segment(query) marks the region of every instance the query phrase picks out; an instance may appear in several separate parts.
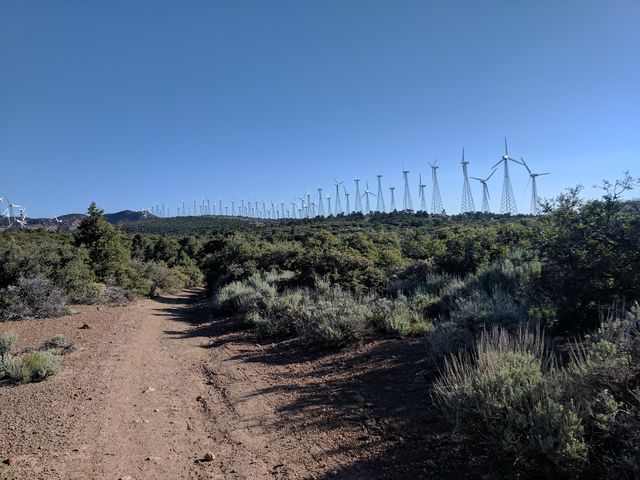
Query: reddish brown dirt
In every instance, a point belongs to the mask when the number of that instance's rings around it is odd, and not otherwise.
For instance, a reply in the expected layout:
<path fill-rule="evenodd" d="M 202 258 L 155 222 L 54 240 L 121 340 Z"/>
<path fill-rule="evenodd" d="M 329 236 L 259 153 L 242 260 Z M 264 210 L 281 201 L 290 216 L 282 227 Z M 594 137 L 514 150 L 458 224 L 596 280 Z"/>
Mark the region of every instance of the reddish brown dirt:
<path fill-rule="evenodd" d="M 424 346 L 420 340 L 377 339 L 337 352 L 325 352 L 293 340 L 261 345 L 236 318 L 209 318 L 192 308 L 198 292 L 186 292 L 181 296 L 156 298 L 121 307 L 81 307 L 79 314 L 58 319 L 0 323 L 0 333 L 11 329 L 19 335 L 17 350 L 36 346 L 59 333 L 77 342 L 77 350 L 65 356 L 60 373 L 40 383 L 13 386 L 0 384 L 0 459 L 10 463 L 0 465 L 0 478 L 33 479 L 263 479 L 476 478 L 487 471 L 487 458 L 467 450 L 430 409 L 428 369 L 423 362 Z M 207 451 L 216 457 L 211 461 L 202 461 Z M 91 329 L 78 328 L 86 322 Z"/>

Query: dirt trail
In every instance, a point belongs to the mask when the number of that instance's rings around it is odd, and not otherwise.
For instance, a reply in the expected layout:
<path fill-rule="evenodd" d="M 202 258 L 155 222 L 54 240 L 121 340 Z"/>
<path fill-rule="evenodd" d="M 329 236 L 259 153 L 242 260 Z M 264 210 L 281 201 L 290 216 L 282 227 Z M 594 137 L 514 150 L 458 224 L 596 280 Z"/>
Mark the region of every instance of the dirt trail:
<path fill-rule="evenodd" d="M 61 372 L 42 383 L 0 387 L 0 470 L 0 479 L 285 479 L 437 478 L 445 471 L 450 478 L 454 472 L 431 461 L 425 451 L 454 464 L 469 454 L 457 451 L 441 430 L 429 424 L 424 366 L 422 341 L 379 340 L 330 354 L 293 340 L 260 345 L 239 319 L 206 317 L 193 312 L 191 302 L 198 292 L 187 292 L 178 296 L 144 300 L 124 307 L 81 307 L 79 314 L 58 319 L 0 323 L 0 333 L 14 329 L 21 339 L 17 350 L 36 346 L 59 333 L 76 341 L 79 349 L 64 357 Z M 202 461 L 207 451 L 215 455 L 212 461 Z M 79 329 L 84 322 L 92 328 Z M 473 468 L 464 471 L 473 477 Z"/>
<path fill-rule="evenodd" d="M 118 309 L 85 310 L 78 318 L 67 317 L 66 330 L 78 335 L 70 324 L 88 323 L 92 329 L 79 330 L 84 338 L 77 339 L 83 349 L 65 357 L 61 374 L 43 383 L 2 388 L 0 399 L 3 405 L 14 404 L 1 412 L 3 425 L 10 425 L 11 419 L 4 420 L 14 408 L 24 427 L 7 447 L 14 451 L 4 451 L 0 454 L 11 457 L 19 478 L 105 479 L 110 478 L 216 478 L 214 472 L 195 461 L 215 446 L 206 430 L 208 419 L 198 399 L 206 392 L 201 366 L 207 355 L 197 339 L 184 338 L 179 342 L 165 331 L 190 328 L 187 324 L 174 321 L 176 316 L 166 311 L 167 307 L 184 308 L 187 295 L 179 297 L 143 301 Z M 38 332 L 30 332 L 28 322 L 17 322 L 2 329 L 12 328 L 31 345 L 39 344 L 32 339 Z M 40 388 L 45 386 L 56 408 L 46 408 L 47 422 L 37 417 L 46 399 L 42 397 Z M 49 425 L 57 416 L 66 417 L 66 423 L 59 432 L 52 432 Z M 43 329 L 50 329 L 58 320 L 37 321 Z M 28 445 L 37 434 L 36 445 Z M 66 329 L 59 325 L 54 334 Z M 25 440 L 20 433 L 29 435 Z"/>

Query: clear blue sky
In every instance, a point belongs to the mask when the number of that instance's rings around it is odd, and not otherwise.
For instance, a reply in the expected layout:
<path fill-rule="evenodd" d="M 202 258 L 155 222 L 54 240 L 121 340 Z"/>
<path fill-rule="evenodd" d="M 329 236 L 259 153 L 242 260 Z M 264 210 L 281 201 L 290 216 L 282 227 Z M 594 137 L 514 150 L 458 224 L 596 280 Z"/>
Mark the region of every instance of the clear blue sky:
<path fill-rule="evenodd" d="M 419 171 L 429 178 L 427 162 L 440 158 L 440 184 L 447 211 L 458 212 L 462 188 L 460 152 L 464 145 L 471 175 L 483 176 L 500 157 L 504 135 L 509 138 L 510 154 L 526 158 L 535 170 L 553 172 L 539 181 L 540 196 L 548 197 L 578 183 L 586 184 L 589 197 L 598 193 L 590 187 L 604 178 L 617 179 L 625 169 L 640 177 L 640 2 L 636 0 L 445 1 L 411 0 L 230 0 L 226 1 L 94 0 L 0 0 L 0 192 L 27 206 L 32 217 L 84 211 L 92 199 L 108 211 L 139 209 L 162 201 L 172 208 L 195 197 L 288 201 L 308 188 L 331 187 L 333 176 L 347 180 L 358 176 L 373 186 L 377 172 L 399 185 L 403 161 L 411 171 L 411 182 L 417 184 Z M 524 169 L 512 169 L 519 211 L 528 211 Z M 498 208 L 502 178 L 497 174 L 490 184 L 494 210 Z M 479 185 L 473 184 L 476 205 L 482 201 Z"/>

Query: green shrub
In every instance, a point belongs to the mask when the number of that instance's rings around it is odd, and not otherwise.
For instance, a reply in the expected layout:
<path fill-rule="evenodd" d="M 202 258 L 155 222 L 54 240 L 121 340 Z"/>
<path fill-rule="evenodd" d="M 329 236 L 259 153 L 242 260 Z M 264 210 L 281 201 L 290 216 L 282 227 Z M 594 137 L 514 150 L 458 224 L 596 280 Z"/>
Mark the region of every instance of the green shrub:
<path fill-rule="evenodd" d="M 337 287 L 332 287 L 328 293 L 315 299 L 301 311 L 299 332 L 302 337 L 311 343 L 316 343 L 328 347 L 340 347 L 362 338 L 368 324 L 373 316 L 369 300 L 357 298 L 352 294 Z"/>
<path fill-rule="evenodd" d="M 419 312 L 413 309 L 406 297 L 402 295 L 395 299 L 378 299 L 375 303 L 372 323 L 375 328 L 384 332 L 397 335 L 408 335 L 424 333 L 432 327 L 431 323 L 424 318 Z"/>
<path fill-rule="evenodd" d="M 435 324 L 433 329 L 427 332 L 426 336 L 427 350 L 427 360 L 434 366 L 439 366 L 444 359 L 457 354 L 470 350 L 475 342 L 475 335 L 465 326 L 452 321 L 442 321 Z"/>
<path fill-rule="evenodd" d="M 73 295 L 70 299 L 73 303 L 89 305 L 104 303 L 105 301 L 106 285 L 95 282 L 90 282 L 76 287 Z"/>
<path fill-rule="evenodd" d="M 17 338 L 15 333 L 10 331 L 3 333 L 0 337 L 0 358 L 4 357 L 5 355 L 9 354 L 15 343 Z"/>
<path fill-rule="evenodd" d="M 516 335 L 511 335 L 504 329 L 494 328 L 479 335 L 474 354 L 461 354 L 446 361 L 442 374 L 434 386 L 435 400 L 463 430 L 482 436 L 493 446 L 496 454 L 504 455 L 527 466 L 549 471 L 579 471 L 587 460 L 588 446 L 584 437 L 584 427 L 577 410 L 571 401 L 563 401 L 563 392 L 556 378 L 551 358 L 546 351 L 543 335 L 520 329 Z"/>
<path fill-rule="evenodd" d="M 294 334 L 300 329 L 301 323 L 301 313 L 304 308 L 304 303 L 308 296 L 303 290 L 296 290 L 292 291 L 286 291 L 270 300 L 261 311 L 254 311 L 248 319 L 256 325 L 258 336 L 268 338 L 287 336 Z"/>
<path fill-rule="evenodd" d="M 528 321 L 526 310 L 513 296 L 500 290 L 494 290 L 490 295 L 482 290 L 474 290 L 469 294 L 457 299 L 450 313 L 450 319 L 455 322 L 466 327 L 472 331 L 478 331 L 485 328 L 490 328 L 496 325 L 502 326 L 513 332 Z"/>
<path fill-rule="evenodd" d="M 59 371 L 60 363 L 60 356 L 48 351 L 35 351 L 26 355 L 22 360 L 22 381 L 26 383 L 30 382 L 43 380 L 49 376 L 53 375 Z"/>
<path fill-rule="evenodd" d="M 150 295 L 154 295 L 158 292 L 173 293 L 185 287 L 189 281 L 188 277 L 179 270 L 168 267 L 166 263 L 161 262 L 148 262 L 145 266 L 143 275 L 150 283 Z"/>
<path fill-rule="evenodd" d="M 271 284 L 259 274 L 255 274 L 246 280 L 232 282 L 223 287 L 218 293 L 216 297 L 216 305 L 220 310 L 235 313 L 246 313 L 254 310 L 266 308 L 266 304 L 276 297 L 277 293 L 276 287 Z"/>
<path fill-rule="evenodd" d="M 65 306 L 66 300 L 62 291 L 53 284 L 51 280 L 41 277 L 28 278 L 20 277 L 17 285 L 8 287 L 7 291 L 10 298 L 10 303 L 7 309 L 0 313 L 6 319 L 14 318 L 19 319 L 40 318 L 55 317 L 66 314 L 68 311 Z"/>
<path fill-rule="evenodd" d="M 124 305 L 131 301 L 135 298 L 134 294 L 131 290 L 116 286 L 108 286 L 105 291 L 104 298 L 104 303 L 112 305 Z"/>
<path fill-rule="evenodd" d="M 531 259 L 523 250 L 514 250 L 505 258 L 498 262 L 482 267 L 467 280 L 467 284 L 474 288 L 482 290 L 488 294 L 497 289 L 514 296 L 532 295 L 540 278 L 542 266 L 541 262 L 536 259 Z"/>
<path fill-rule="evenodd" d="M 20 357 L 16 357 L 9 355 L 5 355 L 0 362 L 0 373 L 4 374 L 0 376 L 0 377 L 5 376 L 17 383 L 23 381 L 23 362 Z"/>

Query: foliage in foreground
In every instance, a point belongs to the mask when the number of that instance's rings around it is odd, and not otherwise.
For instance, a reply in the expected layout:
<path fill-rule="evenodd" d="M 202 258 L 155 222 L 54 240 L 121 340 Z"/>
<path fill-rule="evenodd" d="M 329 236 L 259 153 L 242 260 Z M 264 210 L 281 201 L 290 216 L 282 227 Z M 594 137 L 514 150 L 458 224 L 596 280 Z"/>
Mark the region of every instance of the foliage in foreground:
<path fill-rule="evenodd" d="M 63 336 L 59 335 L 48 341 L 38 350 L 33 350 L 16 357 L 10 353 L 16 341 L 16 335 L 12 332 L 6 332 L 0 336 L 0 380 L 6 379 L 15 383 L 26 383 L 42 381 L 58 372 L 60 368 L 61 356 L 74 349 L 74 344 Z"/>
<path fill-rule="evenodd" d="M 532 332 L 522 329 L 514 335 L 499 327 L 484 332 L 479 336 L 472 352 L 459 354 L 446 361 L 440 377 L 434 385 L 434 399 L 458 428 L 481 437 L 492 445 L 495 455 L 525 469 L 542 471 L 552 476 L 559 473 L 577 474 L 587 468 L 611 476 L 633 476 L 640 468 L 639 445 L 640 394 L 640 310 L 623 316 L 606 320 L 599 330 L 574 346 L 572 360 L 561 366 L 540 331 Z"/>

